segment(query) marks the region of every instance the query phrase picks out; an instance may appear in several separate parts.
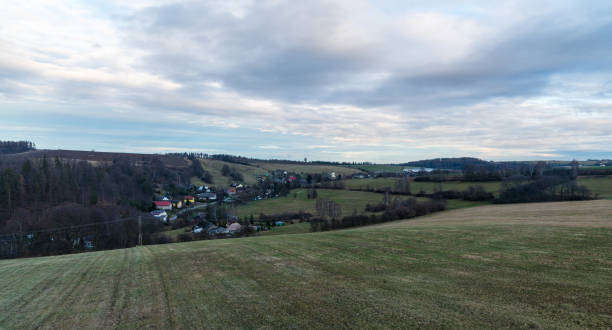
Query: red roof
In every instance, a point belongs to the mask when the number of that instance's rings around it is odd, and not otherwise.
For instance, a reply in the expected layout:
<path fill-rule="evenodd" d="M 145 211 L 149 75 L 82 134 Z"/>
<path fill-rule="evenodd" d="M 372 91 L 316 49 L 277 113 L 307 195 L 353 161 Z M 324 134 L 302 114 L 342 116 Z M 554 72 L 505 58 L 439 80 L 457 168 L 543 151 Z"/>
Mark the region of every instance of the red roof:
<path fill-rule="evenodd" d="M 169 201 L 156 201 L 154 202 L 156 206 L 170 206 L 171 204 L 171 202 Z"/>

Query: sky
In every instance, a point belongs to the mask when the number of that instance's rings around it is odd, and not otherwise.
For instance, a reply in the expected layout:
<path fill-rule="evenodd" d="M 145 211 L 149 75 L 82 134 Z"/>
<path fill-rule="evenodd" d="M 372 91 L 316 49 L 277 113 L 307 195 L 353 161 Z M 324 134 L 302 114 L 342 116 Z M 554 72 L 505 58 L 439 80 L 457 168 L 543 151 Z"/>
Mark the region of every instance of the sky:
<path fill-rule="evenodd" d="M 514 1 L 412 0 L 206 1 L 139 0 L 51 1 L 3 1 L 0 13 L 0 140 L 31 140 L 41 149 L 68 149 L 148 153 L 187 152 L 226 153 L 253 157 L 391 163 L 430 158 L 471 156 L 489 160 L 507 160 L 612 158 L 612 1 Z"/>

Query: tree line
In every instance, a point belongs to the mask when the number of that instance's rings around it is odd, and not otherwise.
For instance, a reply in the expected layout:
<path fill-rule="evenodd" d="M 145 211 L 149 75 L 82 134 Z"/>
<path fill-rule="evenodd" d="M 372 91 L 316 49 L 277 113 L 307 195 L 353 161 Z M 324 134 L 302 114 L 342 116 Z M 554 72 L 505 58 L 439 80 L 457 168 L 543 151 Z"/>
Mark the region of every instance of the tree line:
<path fill-rule="evenodd" d="M 33 150 L 36 150 L 35 144 L 30 141 L 0 141 L 0 154 L 11 154 L 20 153 Z"/>

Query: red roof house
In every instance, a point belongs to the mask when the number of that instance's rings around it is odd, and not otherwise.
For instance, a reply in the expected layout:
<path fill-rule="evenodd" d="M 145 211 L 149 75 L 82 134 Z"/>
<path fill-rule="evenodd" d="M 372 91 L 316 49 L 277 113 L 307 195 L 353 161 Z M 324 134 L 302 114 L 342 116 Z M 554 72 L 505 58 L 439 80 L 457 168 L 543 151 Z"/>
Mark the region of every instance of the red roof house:
<path fill-rule="evenodd" d="M 172 206 L 171 201 L 154 201 L 154 205 L 155 204 L 157 209 L 166 210 L 171 210 L 172 208 Z"/>

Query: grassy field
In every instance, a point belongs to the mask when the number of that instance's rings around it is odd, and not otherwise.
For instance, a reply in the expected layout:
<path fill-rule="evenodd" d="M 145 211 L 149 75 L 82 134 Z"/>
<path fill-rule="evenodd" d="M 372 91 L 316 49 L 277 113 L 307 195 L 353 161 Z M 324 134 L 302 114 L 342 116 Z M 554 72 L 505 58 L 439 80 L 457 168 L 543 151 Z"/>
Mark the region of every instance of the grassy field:
<path fill-rule="evenodd" d="M 367 189 L 368 187 L 374 189 L 382 189 L 388 187 L 393 189 L 398 179 L 396 178 L 369 178 L 367 179 L 357 179 L 345 180 L 345 187 L 351 189 Z M 481 185 L 488 191 L 496 193 L 501 189 L 501 181 L 485 182 L 459 182 L 453 181 L 451 182 L 442 182 L 442 190 L 451 190 L 455 189 L 460 191 L 464 190 L 470 186 Z M 432 193 L 439 188 L 440 184 L 436 182 L 426 182 L 410 181 L 410 185 L 412 193 L 418 193 L 421 189 L 426 193 Z"/>
<path fill-rule="evenodd" d="M 585 202 L 490 206 L 450 211 L 414 220 L 341 231 L 182 243 L 52 257 L 0 261 L 0 328 L 334 328 L 605 328 L 612 324 L 612 201 L 601 200 Z"/>
<path fill-rule="evenodd" d="M 211 173 L 214 181 L 214 185 L 227 186 L 233 182 L 231 178 L 223 176 L 220 172 L 225 164 L 236 169 L 240 173 L 242 174 L 245 183 L 250 184 L 256 184 L 258 175 L 265 175 L 267 171 L 258 167 L 232 163 L 222 161 L 213 159 L 199 159 L 204 169 Z M 201 185 L 200 180 L 194 179 L 192 183 Z"/>
<path fill-rule="evenodd" d="M 583 177 L 579 177 L 578 180 L 579 184 L 587 186 L 591 191 L 595 193 L 599 193 L 600 198 L 608 199 L 612 199 L 612 176 L 587 176 Z"/>
<path fill-rule="evenodd" d="M 326 165 L 306 164 L 288 164 L 282 163 L 260 162 L 253 162 L 253 164 L 264 170 L 269 171 L 280 170 L 302 174 L 314 174 L 329 173 L 334 172 L 343 176 L 349 176 L 356 173 L 360 173 L 361 171 L 357 169 L 343 166 Z"/>
<path fill-rule="evenodd" d="M 288 196 L 265 200 L 258 201 L 254 201 L 248 204 L 237 207 L 237 216 L 242 217 L 246 217 L 252 215 L 257 219 L 260 213 L 271 214 L 277 214 L 285 212 L 297 212 L 302 211 L 314 214 L 316 201 L 313 199 L 307 199 L 307 189 L 294 189 Z M 382 201 L 383 195 L 376 193 L 356 191 L 321 189 L 317 189 L 318 197 L 333 200 L 341 205 L 342 215 L 350 215 L 355 208 L 359 212 L 363 211 L 367 203 L 376 204 Z"/>

